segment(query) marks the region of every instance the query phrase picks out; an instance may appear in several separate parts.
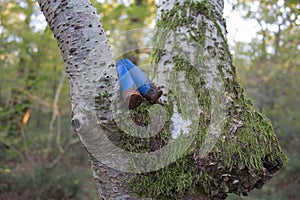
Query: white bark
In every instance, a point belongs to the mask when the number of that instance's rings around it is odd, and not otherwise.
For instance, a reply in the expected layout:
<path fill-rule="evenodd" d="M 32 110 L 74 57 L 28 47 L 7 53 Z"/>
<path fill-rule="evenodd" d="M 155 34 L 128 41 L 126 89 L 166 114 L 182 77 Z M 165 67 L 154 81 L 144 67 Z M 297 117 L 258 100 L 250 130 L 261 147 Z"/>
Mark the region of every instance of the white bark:
<path fill-rule="evenodd" d="M 70 93 L 72 104 L 72 126 L 79 135 L 82 140 L 83 146 L 87 148 L 90 156 L 94 177 L 97 183 L 98 189 L 101 197 L 105 199 L 124 199 L 129 198 L 126 185 L 128 175 L 108 167 L 95 158 L 88 149 L 92 145 L 85 142 L 92 140 L 93 134 L 87 132 L 92 126 L 98 135 L 112 134 L 109 130 L 101 129 L 99 125 L 95 124 L 96 122 L 104 127 L 109 127 L 114 130 L 114 124 L 112 121 L 111 99 L 117 83 L 117 77 L 111 50 L 100 21 L 95 9 L 88 0 L 74 0 L 70 1 L 64 0 L 58 0 L 54 1 L 46 0 L 38 0 L 39 4 L 58 43 L 70 82 Z M 100 108 L 96 108 L 95 99 L 99 94 L 103 96 Z"/>
<path fill-rule="evenodd" d="M 210 97 L 212 102 L 211 109 L 211 125 L 206 136 L 206 142 L 202 148 L 201 157 L 204 157 L 214 146 L 222 131 L 222 124 L 225 118 L 225 102 L 228 102 L 228 95 L 226 95 L 223 79 L 219 71 L 218 66 L 222 66 L 224 71 L 230 72 L 224 74 L 226 78 L 233 80 L 233 68 L 232 61 L 229 54 L 229 50 L 224 45 L 227 43 L 226 36 L 225 22 L 222 16 L 223 8 L 223 1 L 211 0 L 209 2 L 212 14 L 215 20 L 210 19 L 200 11 L 195 15 L 188 7 L 185 11 L 188 13 L 186 15 L 178 16 L 183 18 L 192 17 L 192 24 L 177 26 L 175 30 L 162 27 L 157 28 L 158 35 L 164 35 L 165 40 L 159 38 L 159 46 L 155 48 L 160 48 L 163 52 L 157 64 L 157 69 L 155 73 L 156 77 L 155 81 L 162 85 L 164 94 L 168 94 L 169 90 L 173 90 L 177 87 L 181 88 L 176 90 L 178 96 L 185 97 L 184 104 L 181 105 L 186 111 L 191 118 L 183 119 L 181 115 L 177 110 L 177 106 L 174 106 L 172 121 L 172 127 L 181 127 L 171 130 L 172 137 L 177 139 L 178 130 L 182 129 L 185 133 L 186 127 L 190 127 L 191 119 L 194 119 L 192 124 L 197 124 L 200 115 L 208 112 L 197 105 L 198 103 L 195 90 L 192 86 L 186 83 L 185 72 L 177 72 L 174 68 L 174 63 L 173 58 L 178 57 L 188 61 L 201 75 L 205 80 L 205 87 L 211 91 Z M 175 7 L 179 5 L 183 5 L 189 1 L 181 0 L 161 0 L 158 5 L 157 18 L 157 22 L 162 20 L 162 13 L 169 12 Z M 191 35 L 197 37 L 205 37 L 205 43 L 202 44 L 192 38 Z M 199 27 L 205 30 L 204 36 L 199 31 Z M 166 95 L 162 98 L 167 104 L 168 100 Z M 193 1 L 196 2 L 207 2 L 203 0 Z M 218 30 L 217 26 L 221 27 L 221 30 Z"/>
<path fill-rule="evenodd" d="M 98 147 L 102 149 L 110 150 L 111 144 L 107 139 L 105 135 L 111 135 L 116 128 L 114 123 L 111 103 L 113 102 L 113 93 L 116 92 L 117 78 L 114 67 L 114 63 L 109 44 L 95 10 L 88 0 L 74 0 L 70 1 L 62 0 L 53 1 L 47 0 L 38 0 L 41 8 L 57 40 L 70 82 L 70 92 L 72 103 L 72 126 L 79 135 L 82 141 L 83 145 L 87 150 L 91 159 L 94 177 L 97 183 L 100 195 L 103 199 L 134 199 L 126 184 L 130 175 L 107 167 L 106 165 L 117 167 L 120 166 L 127 166 L 126 159 L 122 159 L 124 163 L 117 163 L 111 160 L 110 156 L 119 154 L 119 152 L 107 152 L 108 154 L 101 154 Z M 187 132 L 191 122 L 189 119 L 184 120 L 176 110 L 173 119 L 174 138 L 178 138 L 178 128 L 174 128 L 178 122 Z M 173 8 L 175 1 L 168 1 L 165 5 L 162 0 L 158 12 L 158 19 L 163 8 L 166 10 Z M 183 78 L 180 84 L 185 97 L 193 96 L 188 87 L 184 82 Z M 101 107 L 96 109 L 95 99 L 99 94 L 104 96 Z M 160 58 L 160 64 L 171 57 L 173 52 L 169 52 Z M 192 52 L 195 51 L 186 44 L 181 43 L 184 50 Z M 185 27 L 181 27 L 183 29 L 176 33 L 185 35 Z M 165 73 L 157 71 L 158 76 L 164 77 Z M 164 81 L 162 77 L 158 82 L 162 84 Z M 172 70 L 172 62 L 167 65 Z M 97 159 L 94 155 L 101 155 Z M 191 110 L 186 110 L 186 115 Z M 104 164 L 99 162 L 100 159 Z M 192 106 L 196 110 L 198 109 Z"/>
<path fill-rule="evenodd" d="M 162 100 L 168 105 L 173 105 L 170 130 L 173 138 L 160 150 L 145 154 L 129 152 L 115 146 L 119 141 L 116 114 L 114 110 L 119 101 L 117 78 L 112 53 L 103 29 L 95 10 L 88 0 L 38 0 L 42 10 L 58 43 L 70 82 L 70 92 L 72 103 L 72 126 L 79 136 L 90 157 L 94 177 L 96 181 L 100 195 L 104 199 L 138 199 L 127 185 L 133 174 L 127 172 L 148 172 L 157 170 L 176 160 L 193 142 L 193 137 L 197 134 L 200 115 L 204 116 L 205 120 L 211 121 L 200 153 L 196 148 L 194 152 L 195 165 L 202 170 L 210 169 L 212 162 L 220 162 L 221 169 L 226 170 L 222 158 L 206 157 L 223 132 L 222 142 L 230 137 L 222 129 L 222 122 L 225 117 L 229 118 L 231 142 L 238 139 L 237 132 L 245 124 L 241 120 L 244 113 L 239 104 L 233 101 L 234 99 L 243 103 L 244 108 L 252 114 L 252 110 L 245 101 L 242 90 L 236 81 L 235 72 L 227 45 L 225 23 L 222 17 L 223 0 L 196 1 L 209 3 L 209 8 L 202 10 L 196 10 L 190 6 L 178 12 L 175 20 L 188 18 L 190 23 L 177 24 L 172 30 L 165 27 L 158 27 L 157 32 L 158 40 L 154 48 L 160 49 L 156 65 L 155 81 L 161 86 L 164 93 Z M 224 198 L 228 192 L 246 193 L 255 186 L 257 182 L 261 185 L 270 175 L 269 171 L 266 175 L 258 174 L 263 178 L 255 179 L 247 172 L 242 183 L 247 183 L 248 179 L 253 179 L 250 186 L 237 187 L 217 175 L 209 187 L 215 187 L 213 191 L 209 191 L 210 195 L 219 198 Z M 205 88 L 196 88 L 186 81 L 187 67 L 182 70 L 174 69 L 178 63 L 177 58 L 187 61 L 205 81 Z M 163 21 L 164 12 L 170 11 L 175 7 L 193 1 L 175 0 L 161 0 L 158 6 L 157 23 Z M 209 90 L 211 102 L 210 113 L 198 104 L 196 92 L 200 93 L 205 90 Z M 270 154 L 271 148 L 266 147 L 260 155 L 261 149 L 256 151 L 252 158 L 258 154 L 263 158 L 258 157 L 259 162 Z M 269 141 L 275 145 L 274 151 L 280 154 L 280 149 L 276 145 L 277 140 L 265 132 L 261 134 Z M 278 164 L 268 160 L 268 164 L 273 172 L 283 163 Z M 224 109 L 230 107 L 239 114 L 226 113 Z M 256 142 L 254 147 L 261 145 L 257 139 L 251 135 L 250 140 Z M 186 199 L 196 199 L 200 197 L 187 194 Z M 140 160 L 152 162 L 151 166 L 145 166 Z M 219 151 L 220 155 L 231 156 L 230 150 L 226 155 Z M 263 118 L 256 123 L 266 120 L 264 118 L 253 112 L 257 116 Z M 229 86 L 225 90 L 225 82 Z M 157 114 L 163 116 L 158 109 Z M 221 185 L 212 185 L 219 182 Z M 263 171 L 259 168 L 258 173 Z M 203 159 L 204 163 L 199 162 Z"/>

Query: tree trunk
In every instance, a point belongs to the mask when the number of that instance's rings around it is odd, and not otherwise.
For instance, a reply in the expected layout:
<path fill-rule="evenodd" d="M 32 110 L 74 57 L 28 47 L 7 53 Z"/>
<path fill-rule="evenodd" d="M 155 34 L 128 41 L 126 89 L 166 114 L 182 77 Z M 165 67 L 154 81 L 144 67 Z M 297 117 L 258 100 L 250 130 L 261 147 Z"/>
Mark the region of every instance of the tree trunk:
<path fill-rule="evenodd" d="M 101 23 L 96 13 L 96 11 L 88 0 L 69 1 L 63 0 L 52 1 L 48 0 L 40 0 L 39 3 L 42 11 L 54 35 L 57 40 L 70 82 L 70 94 L 72 102 L 72 125 L 82 140 L 83 146 L 87 149 L 90 144 L 87 144 L 83 134 L 92 135 L 86 128 L 88 124 L 96 121 L 104 127 L 109 127 L 113 129 L 115 125 L 110 125 L 112 115 L 110 109 L 110 101 L 108 97 L 112 95 L 116 84 L 117 76 L 114 67 L 114 62 L 110 48 Z M 93 172 L 98 188 L 101 197 L 108 199 L 125 199 L 129 197 L 126 185 L 128 175 L 108 167 L 100 162 L 88 151 L 90 158 Z M 96 108 L 95 102 L 102 98 L 101 108 Z M 105 134 L 109 131 L 102 129 L 97 133 Z"/>
<path fill-rule="evenodd" d="M 90 157 L 93 173 L 100 195 L 104 199 L 140 199 L 144 198 L 161 199 L 203 199 L 207 198 L 224 199 L 228 193 L 245 194 L 254 188 L 258 188 L 277 171 L 281 168 L 286 159 L 282 152 L 268 120 L 262 115 L 254 110 L 250 100 L 246 98 L 238 82 L 227 44 L 225 22 L 222 17 L 223 1 L 212 0 L 208 1 L 160 1 L 158 6 L 157 23 L 154 39 L 153 63 L 155 67 L 155 82 L 162 87 L 164 95 L 160 104 L 146 105 L 146 108 L 155 114 L 150 117 L 151 128 L 159 128 L 159 132 L 154 136 L 142 138 L 130 137 L 120 130 L 120 123 L 124 121 L 129 123 L 128 112 L 120 107 L 119 91 L 112 53 L 103 29 L 94 9 L 88 0 L 76 0 L 72 1 L 60 0 L 55 1 L 39 0 L 41 8 L 58 43 L 70 82 L 72 106 L 72 126 L 79 136 Z M 133 135 L 136 131 L 132 122 L 127 133 Z M 160 125 L 162 118 L 166 121 L 162 129 Z M 124 116 L 120 118 L 119 109 Z M 159 120 L 153 122 L 152 118 Z"/>

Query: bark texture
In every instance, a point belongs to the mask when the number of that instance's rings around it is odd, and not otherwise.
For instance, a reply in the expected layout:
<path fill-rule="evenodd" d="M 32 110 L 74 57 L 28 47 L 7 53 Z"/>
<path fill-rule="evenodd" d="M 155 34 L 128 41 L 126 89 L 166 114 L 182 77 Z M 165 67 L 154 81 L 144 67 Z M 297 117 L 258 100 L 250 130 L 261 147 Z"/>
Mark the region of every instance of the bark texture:
<path fill-rule="evenodd" d="M 72 106 L 72 124 L 74 129 L 78 134 L 90 157 L 93 173 L 100 195 L 104 199 L 142 199 L 148 197 L 154 199 L 225 199 L 228 193 L 245 194 L 254 188 L 259 188 L 277 171 L 282 167 L 286 159 L 280 148 L 269 121 L 254 109 L 250 100 L 245 97 L 243 90 L 238 83 L 235 70 L 227 44 L 225 22 L 222 16 L 223 1 L 215 0 L 202 0 L 197 1 L 187 0 L 161 0 L 158 6 L 157 29 L 154 39 L 155 50 L 153 54 L 156 67 L 155 79 L 163 88 L 165 96 L 162 98 L 169 112 L 170 122 L 166 128 L 172 133 L 161 133 L 149 140 L 145 148 L 152 151 L 167 145 L 168 141 L 181 136 L 173 133 L 176 121 L 174 116 L 183 115 L 179 117 L 180 124 L 189 126 L 189 113 L 198 119 L 195 140 L 189 149 L 187 155 L 179 159 L 167 167 L 154 172 L 135 174 L 126 173 L 114 169 L 127 170 L 129 158 L 118 158 L 119 152 L 112 148 L 111 143 L 124 145 L 124 140 L 116 124 L 112 110 L 113 96 L 118 90 L 114 63 L 109 44 L 95 10 L 88 0 L 38 0 L 42 10 L 58 43 L 70 82 Z M 183 106 L 175 100 L 181 97 L 196 98 L 189 106 Z M 144 150 L 139 145 L 141 141 L 134 139 L 131 144 L 138 146 L 135 150 Z M 184 144 L 177 144 L 179 149 Z M 117 158 L 112 161 L 111 157 Z"/>
<path fill-rule="evenodd" d="M 154 62 L 157 66 L 156 73 L 157 81 L 164 86 L 164 94 L 170 93 L 170 82 L 168 78 L 171 73 L 177 85 L 183 85 L 186 81 L 193 86 L 199 105 L 199 126 L 195 144 L 192 149 L 193 154 L 178 162 L 166 169 L 139 178 L 137 188 L 138 192 L 161 198 L 188 198 L 187 193 L 207 194 L 211 199 L 225 199 L 228 193 L 234 193 L 240 195 L 245 195 L 254 188 L 261 188 L 265 182 L 271 178 L 286 162 L 286 158 L 280 148 L 279 144 L 269 120 L 263 115 L 255 110 L 250 99 L 247 98 L 237 80 L 236 73 L 226 39 L 226 26 L 222 14 L 224 2 L 215 0 L 186 0 L 170 1 L 166 0 L 159 3 L 158 9 L 157 26 L 158 30 L 154 39 L 157 48 L 154 52 Z M 162 178 L 173 172 L 175 177 L 185 177 L 187 181 L 177 180 L 177 184 L 172 184 L 172 178 Z M 168 188 L 163 192 L 151 187 L 150 183 L 160 177 L 164 181 L 156 184 L 157 188 Z M 185 87 L 179 86 L 180 90 L 175 90 L 176 95 L 181 96 L 185 94 Z M 168 104 L 172 104 L 173 99 L 165 98 L 164 101 Z M 186 178 L 192 173 L 191 179 Z M 170 194 L 164 192 L 169 190 Z M 185 173 L 179 170 L 186 170 Z M 143 189 L 146 185 L 148 189 Z M 192 193 L 191 188 L 195 189 Z M 218 123 L 223 120 L 222 124 Z"/>
<path fill-rule="evenodd" d="M 117 80 L 112 53 L 101 23 L 95 9 L 88 0 L 38 0 L 39 4 L 54 35 L 57 40 L 70 82 L 70 94 L 72 102 L 72 126 L 79 135 L 82 141 L 83 145 L 86 149 L 94 144 L 87 144 L 86 135 L 91 142 L 93 135 L 89 124 L 97 122 L 103 126 L 112 129 L 116 126 L 112 123 L 112 114 L 110 108 L 111 101 L 110 98 L 113 94 Z M 94 175 L 100 195 L 104 199 L 133 199 L 128 195 L 126 184 L 129 175 L 107 167 L 100 163 L 88 150 Z M 102 129 L 93 129 L 100 134 L 110 134 L 110 131 Z"/>

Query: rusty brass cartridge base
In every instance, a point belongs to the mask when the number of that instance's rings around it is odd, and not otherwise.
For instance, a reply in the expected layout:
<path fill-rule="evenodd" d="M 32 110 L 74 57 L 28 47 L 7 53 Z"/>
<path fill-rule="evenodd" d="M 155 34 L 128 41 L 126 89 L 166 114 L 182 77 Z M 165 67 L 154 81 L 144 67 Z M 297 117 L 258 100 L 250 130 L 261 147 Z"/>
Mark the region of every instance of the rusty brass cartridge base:
<path fill-rule="evenodd" d="M 161 97 L 162 93 L 162 91 L 156 86 L 152 83 L 150 83 L 151 87 L 147 92 L 145 96 L 145 97 L 149 103 L 153 104 L 157 103 L 158 99 Z"/>
<path fill-rule="evenodd" d="M 125 104 L 129 109 L 133 109 L 137 107 L 143 102 L 143 98 L 139 92 L 136 90 L 138 89 L 130 88 L 126 90 L 123 95 L 123 100 Z"/>

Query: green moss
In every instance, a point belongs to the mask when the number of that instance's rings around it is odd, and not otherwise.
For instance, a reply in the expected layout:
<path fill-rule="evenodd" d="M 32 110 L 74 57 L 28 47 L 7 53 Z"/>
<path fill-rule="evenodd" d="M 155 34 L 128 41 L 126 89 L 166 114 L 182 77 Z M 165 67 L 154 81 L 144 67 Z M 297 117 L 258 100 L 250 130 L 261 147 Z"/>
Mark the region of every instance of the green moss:
<path fill-rule="evenodd" d="M 158 171 L 135 176 L 131 182 L 131 186 L 136 194 L 143 197 L 151 197 L 157 199 L 180 199 L 186 193 L 196 188 L 195 185 L 201 181 L 204 183 L 209 182 L 208 175 L 199 176 L 196 172 L 197 170 L 196 166 L 193 160 L 192 151 L 191 149 L 187 156 L 179 160 L 165 168 Z M 184 60 L 177 57 L 173 59 L 174 65 L 176 71 L 185 71 L 186 77 L 189 83 L 193 86 L 200 105 L 203 108 L 209 113 L 211 101 L 210 103 L 209 91 L 205 87 L 205 83 L 204 79 L 194 67 Z M 209 119 L 203 114 L 201 114 L 199 122 L 199 134 L 196 135 L 196 143 L 194 147 L 201 146 L 209 125 Z M 169 112 L 169 116 L 172 116 L 173 108 L 173 102 L 169 100 L 168 108 Z M 176 91 L 169 91 L 169 96 L 176 96 Z M 207 184 L 204 184 L 204 191 L 209 191 Z M 176 106 L 180 109 L 180 104 Z M 170 139 L 168 136 L 164 139 Z M 166 135 L 170 135 L 169 131 Z"/>
<path fill-rule="evenodd" d="M 98 110 L 105 109 L 106 104 L 105 103 L 106 99 L 107 100 L 109 96 L 110 95 L 106 92 L 102 93 L 99 93 L 95 98 L 95 107 L 96 105 L 95 109 Z"/>
<path fill-rule="evenodd" d="M 134 129 L 126 130 L 131 132 L 131 136 L 125 132 L 121 130 L 118 131 L 118 135 L 119 141 L 118 146 L 119 146 L 125 150 L 131 152 L 144 153 L 154 151 L 158 149 L 167 144 L 170 137 L 169 128 L 170 124 L 167 120 L 167 122 L 165 122 L 165 128 L 156 135 L 148 138 L 134 137 L 133 131 L 138 131 Z M 150 116 L 149 118 L 151 104 L 150 104 L 145 100 L 142 104 L 133 110 L 130 110 L 131 114 L 131 119 L 135 124 L 136 125 L 142 127 L 148 127 L 148 126 L 150 122 Z M 170 116 L 170 113 L 167 113 L 168 116 Z M 136 136 L 139 133 L 135 133 Z"/>
<path fill-rule="evenodd" d="M 157 22 L 156 26 L 158 29 L 154 36 L 154 46 L 155 48 L 152 53 L 153 63 L 157 63 L 164 52 L 160 47 L 163 47 L 169 35 L 163 30 L 172 30 L 175 31 L 177 27 L 184 26 L 190 27 L 194 20 L 191 16 L 196 16 L 200 13 L 208 19 L 212 18 L 211 12 L 210 5 L 207 1 L 198 2 L 190 1 L 186 1 L 182 4 L 177 3 L 170 11 L 166 12 L 162 12 L 161 19 Z M 196 33 L 192 34 L 194 32 L 192 31 L 189 32 L 192 39 L 199 42 L 200 44 L 204 44 L 205 40 L 205 30 L 204 26 L 206 22 L 203 21 L 197 29 Z M 187 16 L 187 11 L 188 9 L 191 15 Z M 162 30 L 158 30 L 161 28 Z"/>
<path fill-rule="evenodd" d="M 137 125 L 142 126 L 147 126 L 150 122 L 150 106 L 152 106 L 145 101 L 143 103 L 136 108 L 131 112 L 131 116 L 133 120 Z"/>
<path fill-rule="evenodd" d="M 163 169 L 154 172 L 137 175 L 133 177 L 130 184 L 133 191 L 140 197 L 151 197 L 155 199 L 180 199 L 188 192 L 194 192 L 208 195 L 211 198 L 225 198 L 228 192 L 239 194 L 245 194 L 255 187 L 258 188 L 286 163 L 286 158 L 281 150 L 270 121 L 263 115 L 257 112 L 254 108 L 251 101 L 245 97 L 244 92 L 237 81 L 234 67 L 225 72 L 222 63 L 217 66 L 225 86 L 225 90 L 226 94 L 232 102 L 227 108 L 225 121 L 220 138 L 210 153 L 204 158 L 199 158 L 199 152 L 204 141 L 210 122 L 210 107 L 211 103 L 210 92 L 205 86 L 205 79 L 188 61 L 178 57 L 173 57 L 172 61 L 175 71 L 184 71 L 186 80 L 192 85 L 196 93 L 199 105 L 202 110 L 199 120 L 198 133 L 194 144 L 186 156 L 180 159 Z M 213 21 L 218 30 L 219 34 L 224 37 L 221 33 L 221 29 L 211 13 L 211 9 L 208 1 L 197 2 L 191 1 L 187 1 L 183 4 L 177 4 L 174 8 L 167 12 L 163 12 L 161 19 L 157 24 L 157 28 L 163 28 L 173 30 L 180 26 L 185 26 L 190 28 L 190 34 L 191 38 L 204 48 L 205 36 L 205 23 L 195 31 L 190 25 L 195 23 L 190 15 L 196 16 L 200 13 L 209 20 Z M 165 51 L 161 47 L 165 45 L 168 35 L 159 30 L 154 37 L 154 46 L 159 47 L 153 51 L 153 63 L 156 65 Z M 169 127 L 168 125 L 161 137 L 157 138 L 156 143 L 167 144 L 167 140 L 170 139 Z M 228 59 L 230 55 L 225 38 L 223 38 L 226 55 L 222 56 L 223 59 Z M 171 100 L 167 107 L 170 117 L 173 111 L 173 104 Z M 143 148 L 151 150 L 152 143 L 148 140 Z M 126 137 L 125 140 L 132 140 L 134 145 L 140 144 L 136 140 Z M 225 73 L 232 75 L 232 79 L 225 78 Z M 199 54 L 199 63 L 203 59 Z M 173 92 L 176 97 L 176 91 L 169 91 L 169 93 Z M 188 17 L 186 10 L 189 10 L 190 14 Z M 224 52 L 224 47 L 220 52 Z M 193 32 L 198 30 L 197 34 Z"/>
<path fill-rule="evenodd" d="M 193 167 L 193 161 L 189 158 L 183 158 L 168 166 L 168 168 L 165 168 L 158 171 L 140 175 L 132 180 L 130 184 L 131 186 L 140 197 L 146 197 L 144 196 L 151 197 L 157 199 L 180 199 L 185 193 L 191 189 L 191 185 L 193 184 L 196 171 L 192 171 Z"/>

